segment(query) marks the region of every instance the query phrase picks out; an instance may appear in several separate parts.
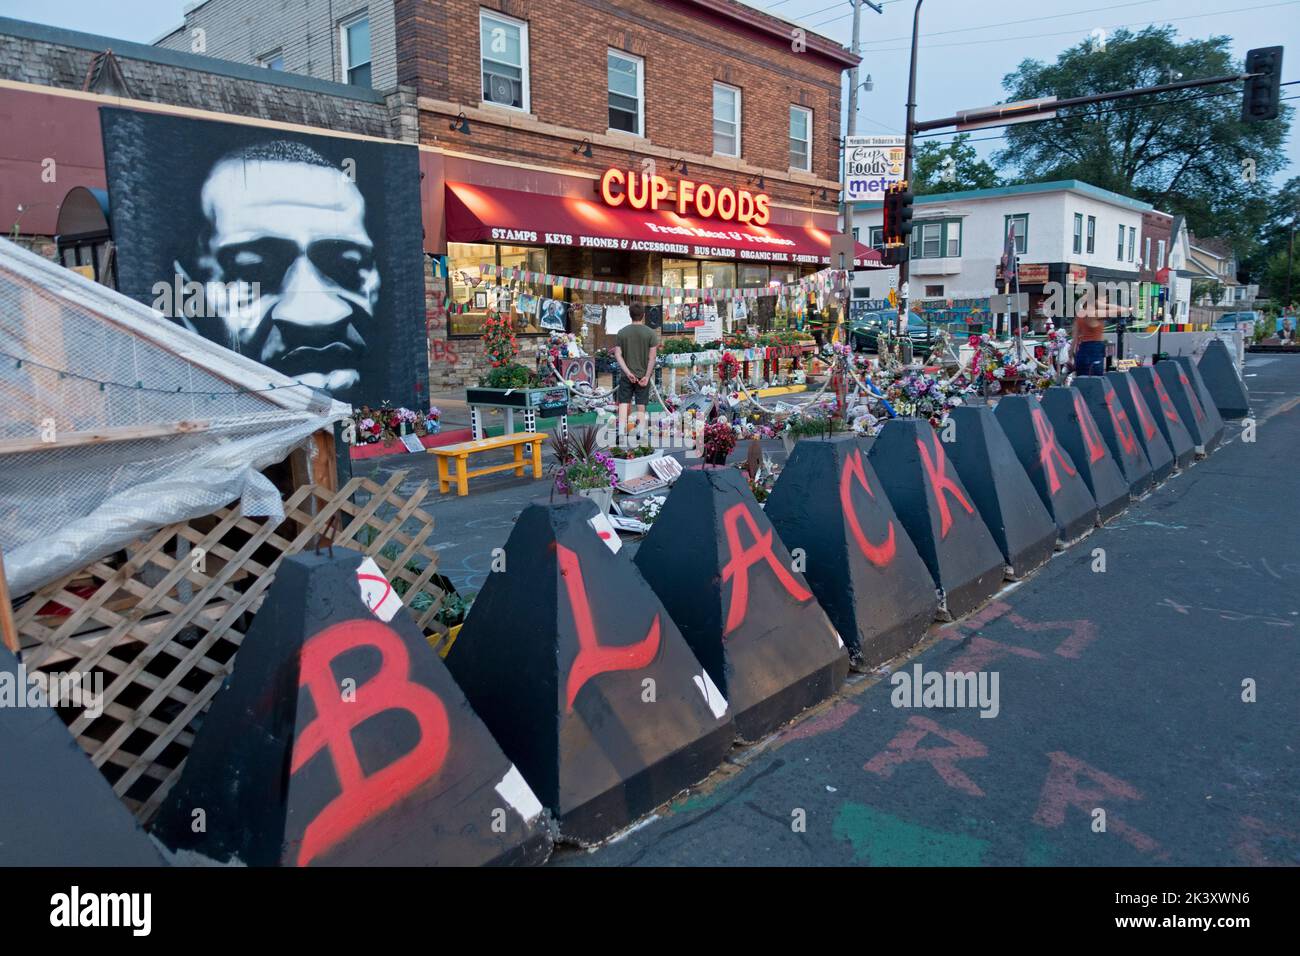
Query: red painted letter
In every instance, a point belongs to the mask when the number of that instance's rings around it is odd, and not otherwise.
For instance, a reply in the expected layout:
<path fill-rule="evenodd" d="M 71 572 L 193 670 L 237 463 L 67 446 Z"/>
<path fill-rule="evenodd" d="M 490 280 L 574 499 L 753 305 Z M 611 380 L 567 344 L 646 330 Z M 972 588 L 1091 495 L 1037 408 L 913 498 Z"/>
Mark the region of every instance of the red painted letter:
<path fill-rule="evenodd" d="M 1068 476 L 1076 475 L 1071 463 L 1058 446 L 1055 434 L 1043 411 L 1039 408 L 1032 408 L 1031 416 L 1040 447 L 1040 463 L 1049 480 L 1049 495 L 1053 496 L 1060 490 L 1061 484 L 1057 469 L 1058 463 Z"/>
<path fill-rule="evenodd" d="M 294 774 L 324 748 L 328 750 L 341 790 L 305 827 L 297 862 L 302 867 L 340 842 L 359 827 L 392 807 L 440 770 L 449 749 L 450 726 L 444 704 L 432 690 L 409 681 L 409 655 L 400 637 L 386 625 L 377 621 L 352 620 L 333 625 L 307 641 L 300 653 L 300 687 L 309 691 L 317 716 L 300 731 L 294 746 L 290 771 Z M 421 736 L 413 749 L 376 772 L 365 776 L 351 738 L 352 730 L 373 716 L 389 710 L 405 710 L 415 718 Z M 378 672 L 357 689 L 356 701 L 345 702 L 331 667 L 333 660 L 363 645 L 376 648 L 382 657 Z"/>
<path fill-rule="evenodd" d="M 1076 415 L 1079 420 L 1080 428 L 1089 457 L 1089 462 L 1096 462 L 1107 454 L 1101 437 L 1097 431 L 1095 422 L 1087 408 L 1081 394 L 1076 391 L 1073 398 Z"/>
<path fill-rule="evenodd" d="M 941 527 L 941 539 L 946 537 L 952 523 L 952 518 L 947 499 L 947 495 L 951 494 L 969 515 L 973 515 L 974 509 L 951 477 L 947 474 L 946 457 L 936 435 L 934 439 L 935 453 L 933 458 L 921 439 L 917 439 L 917 443 L 929 481 L 930 486 L 939 508 Z"/>
<path fill-rule="evenodd" d="M 863 769 L 889 779 L 898 765 L 913 761 L 927 762 L 947 785 L 972 796 L 983 797 L 985 792 L 968 776 L 956 766 L 957 760 L 987 757 L 987 748 L 981 742 L 959 732 L 945 729 L 929 718 L 914 716 L 908 719 L 906 727 L 893 738 L 883 751 L 874 756 Z M 950 746 L 918 749 L 918 744 L 928 735 L 935 735 L 949 742 Z"/>
<path fill-rule="evenodd" d="M 578 693 L 585 683 L 599 674 L 611 671 L 646 668 L 654 659 L 660 647 L 660 620 L 656 613 L 646 636 L 642 641 L 626 646 L 604 646 L 600 644 L 591 611 L 578 557 L 572 550 L 557 544 L 557 557 L 574 617 L 580 650 L 571 667 L 566 686 L 567 708 L 571 713 Z"/>
<path fill-rule="evenodd" d="M 866 537 L 862 529 L 851 500 L 851 483 L 854 479 L 873 499 L 874 495 L 867 482 L 860 451 L 855 449 L 848 457 L 842 470 L 839 489 L 841 505 L 854 538 L 865 557 L 872 563 L 879 567 L 888 566 L 894 558 L 896 545 L 894 523 L 890 521 L 885 541 L 878 545 L 872 544 Z"/>
<path fill-rule="evenodd" d="M 1105 403 L 1125 454 L 1131 456 L 1136 452 L 1136 436 L 1129 421 L 1126 413 L 1122 407 L 1117 407 L 1116 401 L 1117 397 L 1113 390 L 1105 394 Z"/>
<path fill-rule="evenodd" d="M 729 507 L 723 517 L 730 558 L 722 573 L 723 582 L 729 582 L 734 578 L 724 634 L 729 634 L 742 624 L 747 613 L 749 584 L 749 568 L 760 561 L 765 561 L 787 592 L 801 603 L 813 597 L 776 558 L 772 548 L 774 533 L 770 527 L 765 534 L 760 534 L 757 524 L 744 502 Z M 739 535 L 739 525 L 743 521 L 755 543 L 747 547 L 742 546 Z"/>

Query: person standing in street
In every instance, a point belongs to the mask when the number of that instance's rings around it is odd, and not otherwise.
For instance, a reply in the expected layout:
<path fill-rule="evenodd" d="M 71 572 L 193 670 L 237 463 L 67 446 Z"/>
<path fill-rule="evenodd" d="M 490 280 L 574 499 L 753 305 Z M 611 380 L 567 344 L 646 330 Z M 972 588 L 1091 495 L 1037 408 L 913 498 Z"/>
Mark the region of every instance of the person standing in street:
<path fill-rule="evenodd" d="M 1082 310 L 1076 314 L 1073 328 L 1074 368 L 1076 376 L 1085 375 L 1095 376 L 1104 374 L 1105 366 L 1104 317 L 1091 310 Z"/>
<path fill-rule="evenodd" d="M 635 420 L 637 431 L 645 426 L 650 382 L 655 364 L 659 340 L 657 331 L 646 326 L 644 305 L 633 302 L 629 308 L 631 323 L 617 332 L 614 356 L 622 374 L 616 392 L 621 436 L 632 430 L 633 419 L 629 419 L 629 405 L 636 406 Z"/>

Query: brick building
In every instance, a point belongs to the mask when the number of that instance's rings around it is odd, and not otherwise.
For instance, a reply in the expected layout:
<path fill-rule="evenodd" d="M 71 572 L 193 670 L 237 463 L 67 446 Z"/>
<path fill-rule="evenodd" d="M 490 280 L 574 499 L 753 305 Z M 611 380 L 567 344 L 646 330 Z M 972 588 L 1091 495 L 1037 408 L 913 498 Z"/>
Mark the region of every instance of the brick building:
<path fill-rule="evenodd" d="M 498 283 L 483 266 L 518 267 L 553 277 L 700 291 L 643 300 L 670 333 L 682 329 L 683 308 L 715 298 L 709 289 L 744 289 L 791 281 L 828 266 L 836 221 L 841 73 L 858 59 L 841 46 L 732 0 L 505 0 L 430 2 L 422 0 L 300 0 L 251 4 L 248 0 L 208 0 L 187 12 L 185 23 L 151 47 L 0 19 L 0 91 L 23 130 L 21 151 L 1 158 L 0 212 L 25 205 L 18 233 L 53 235 L 58 204 L 70 186 L 105 187 L 97 111 L 111 96 L 124 105 L 311 128 L 323 132 L 419 143 L 424 236 L 409 237 L 426 252 L 430 384 L 435 390 L 470 383 L 482 373 L 483 288 Z M 574 306 L 629 302 L 627 291 L 580 290 L 558 283 L 517 289 Z M 32 174 L 54 147 L 77 160 L 57 183 L 32 185 Z M 770 296 L 750 308 L 749 320 L 779 325 Z M 522 337 L 544 335 L 537 314 L 515 317 Z M 594 326 L 588 348 L 605 345 L 605 332 Z M 725 320 L 733 304 L 717 301 Z M 874 256 L 860 245 L 859 263 Z"/>
<path fill-rule="evenodd" d="M 828 265 L 830 236 L 837 231 L 838 141 L 842 71 L 858 60 L 843 47 L 733 0 L 458 0 L 259 4 L 255 16 L 248 0 L 208 0 L 187 13 L 185 23 L 159 44 L 182 49 L 200 39 L 212 55 L 377 88 L 394 81 L 415 94 L 426 191 L 445 200 L 446 213 L 425 240 L 448 284 L 449 316 L 436 286 L 431 291 L 431 381 L 434 388 L 472 381 L 483 369 L 478 333 L 486 314 L 475 295 L 483 266 L 515 266 L 542 274 L 659 286 L 745 288 L 798 278 Z M 724 190 L 768 196 L 771 221 L 757 227 L 722 220 L 707 206 L 634 217 L 601 201 L 600 179 L 610 169 L 664 177 L 664 208 L 673 209 L 682 179 L 717 196 Z M 576 297 L 570 288 L 529 286 L 537 296 L 609 304 L 626 298 L 606 292 Z M 665 330 L 673 330 L 677 302 L 662 302 Z M 520 316 L 521 334 L 543 334 L 536 321 Z M 766 300 L 757 318 L 770 324 L 772 302 Z M 704 245 L 683 231 L 699 226 Z M 605 344 L 599 330 L 589 345 Z"/>

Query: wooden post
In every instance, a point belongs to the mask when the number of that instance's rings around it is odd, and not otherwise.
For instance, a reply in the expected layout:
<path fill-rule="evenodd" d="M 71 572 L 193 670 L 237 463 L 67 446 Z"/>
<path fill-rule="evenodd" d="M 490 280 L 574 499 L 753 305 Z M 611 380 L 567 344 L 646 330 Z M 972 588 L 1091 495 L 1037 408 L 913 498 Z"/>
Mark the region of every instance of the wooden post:
<path fill-rule="evenodd" d="M 0 634 L 3 638 L 4 645 L 16 655 L 19 650 L 19 639 L 13 612 L 7 579 L 4 568 L 3 553 L 0 551 Z"/>

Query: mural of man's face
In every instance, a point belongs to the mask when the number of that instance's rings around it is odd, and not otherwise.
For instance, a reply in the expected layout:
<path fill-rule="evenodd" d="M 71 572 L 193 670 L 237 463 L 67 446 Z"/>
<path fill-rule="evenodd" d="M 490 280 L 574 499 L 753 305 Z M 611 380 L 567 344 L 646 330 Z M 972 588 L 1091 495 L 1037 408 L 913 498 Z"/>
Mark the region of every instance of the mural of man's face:
<path fill-rule="evenodd" d="M 365 200 L 355 185 L 338 169 L 295 160 L 231 158 L 216 164 L 202 187 L 201 205 L 211 233 L 197 260 L 205 283 L 207 321 L 219 324 L 199 331 L 225 339 L 238 351 L 300 381 L 344 399 L 360 384 L 365 337 L 374 315 L 381 280 L 374 262 L 374 245 L 364 226 Z M 255 282 L 259 295 L 248 294 Z"/>

